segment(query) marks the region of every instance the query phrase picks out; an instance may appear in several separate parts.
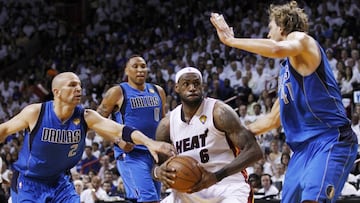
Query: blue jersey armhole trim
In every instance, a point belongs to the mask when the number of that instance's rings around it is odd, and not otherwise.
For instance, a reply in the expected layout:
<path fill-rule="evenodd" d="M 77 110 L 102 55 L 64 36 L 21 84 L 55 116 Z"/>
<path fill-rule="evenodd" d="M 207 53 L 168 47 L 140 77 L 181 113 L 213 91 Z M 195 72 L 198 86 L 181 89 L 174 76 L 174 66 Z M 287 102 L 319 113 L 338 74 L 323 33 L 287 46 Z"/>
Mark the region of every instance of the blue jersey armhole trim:
<path fill-rule="evenodd" d="M 43 119 L 44 111 L 45 113 L 45 108 L 47 103 L 42 103 L 41 106 L 41 108 L 39 116 L 35 125 L 35 126 L 31 132 L 30 131 L 29 133 L 29 151 L 31 151 L 32 145 L 32 143 L 36 134 L 36 133 L 40 127 L 42 119 Z M 29 130 L 31 129 L 27 129 L 27 130 L 31 131 Z"/>

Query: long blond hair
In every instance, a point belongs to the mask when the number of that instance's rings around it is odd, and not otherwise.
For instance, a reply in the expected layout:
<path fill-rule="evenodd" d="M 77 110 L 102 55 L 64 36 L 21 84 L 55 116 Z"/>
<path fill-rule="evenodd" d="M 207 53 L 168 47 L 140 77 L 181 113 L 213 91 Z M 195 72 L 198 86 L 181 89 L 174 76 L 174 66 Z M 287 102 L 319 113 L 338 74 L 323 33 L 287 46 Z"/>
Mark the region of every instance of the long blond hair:
<path fill-rule="evenodd" d="M 308 32 L 308 17 L 304 10 L 298 7 L 298 5 L 296 1 L 292 1 L 288 3 L 281 5 L 275 5 L 271 4 L 269 10 L 269 16 L 270 20 L 274 20 L 277 25 L 283 29 L 283 33 L 281 34 L 287 35 L 290 33 L 295 31 Z"/>

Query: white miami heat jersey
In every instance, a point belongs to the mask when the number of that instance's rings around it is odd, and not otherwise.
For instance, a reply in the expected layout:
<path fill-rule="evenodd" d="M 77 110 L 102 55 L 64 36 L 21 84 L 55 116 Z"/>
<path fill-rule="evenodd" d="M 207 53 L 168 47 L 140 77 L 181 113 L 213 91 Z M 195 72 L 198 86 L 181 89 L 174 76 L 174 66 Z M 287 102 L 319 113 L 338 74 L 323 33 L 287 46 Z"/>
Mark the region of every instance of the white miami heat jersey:
<path fill-rule="evenodd" d="M 189 123 L 185 123 L 181 118 L 182 105 L 181 105 L 174 109 L 170 114 L 170 138 L 174 145 L 180 155 L 187 155 L 196 159 L 207 171 L 215 172 L 220 169 L 225 165 L 231 162 L 235 157 L 235 149 L 232 148 L 224 133 L 216 129 L 213 122 L 213 114 L 214 104 L 220 101 L 210 98 L 205 98 L 200 107 Z M 240 172 L 225 178 L 221 181 L 203 190 L 191 194 L 178 192 L 174 189 L 167 197 L 160 202 L 162 203 L 248 203 L 253 201 L 249 198 L 250 190 L 250 186 L 246 182 L 243 174 Z"/>
<path fill-rule="evenodd" d="M 180 105 L 170 113 L 170 138 L 177 150 L 178 154 L 191 156 L 197 160 L 207 171 L 215 172 L 220 169 L 225 165 L 231 162 L 235 157 L 235 149 L 231 147 L 230 140 L 227 139 L 224 132 L 222 132 L 215 128 L 213 121 L 213 114 L 214 104 L 220 101 L 210 98 L 205 98 L 195 115 L 192 118 L 189 123 L 184 122 L 181 118 L 182 105 Z M 238 174 L 242 177 L 244 175 Z"/>

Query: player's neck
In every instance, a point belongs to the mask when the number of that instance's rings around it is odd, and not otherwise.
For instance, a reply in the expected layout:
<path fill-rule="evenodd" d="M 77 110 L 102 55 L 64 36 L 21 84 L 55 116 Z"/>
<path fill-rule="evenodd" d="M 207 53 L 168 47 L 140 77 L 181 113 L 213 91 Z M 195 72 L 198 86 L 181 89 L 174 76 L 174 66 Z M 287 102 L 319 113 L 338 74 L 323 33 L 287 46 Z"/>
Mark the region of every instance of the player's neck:
<path fill-rule="evenodd" d="M 62 122 L 65 121 L 70 118 L 74 111 L 74 106 L 61 104 L 57 103 L 54 102 L 53 108 L 56 115 Z"/>
<path fill-rule="evenodd" d="M 202 103 L 203 102 L 200 102 L 195 105 L 191 105 L 185 104 L 183 102 L 181 113 L 182 120 L 186 122 L 187 123 L 189 123 L 193 116 L 195 115 Z"/>
<path fill-rule="evenodd" d="M 132 82 L 128 82 L 128 83 L 132 88 L 142 91 L 146 90 L 145 89 L 145 83 L 139 84 L 134 83 Z"/>

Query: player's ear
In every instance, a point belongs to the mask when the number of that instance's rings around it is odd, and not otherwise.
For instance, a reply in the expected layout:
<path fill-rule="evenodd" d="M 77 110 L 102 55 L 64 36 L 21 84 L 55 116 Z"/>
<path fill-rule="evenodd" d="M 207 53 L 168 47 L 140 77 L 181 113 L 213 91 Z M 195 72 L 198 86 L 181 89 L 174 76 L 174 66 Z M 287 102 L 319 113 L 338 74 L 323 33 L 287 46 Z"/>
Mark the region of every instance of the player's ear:
<path fill-rule="evenodd" d="M 127 64 L 125 67 L 124 73 L 127 77 L 128 73 L 128 69 Z"/>

